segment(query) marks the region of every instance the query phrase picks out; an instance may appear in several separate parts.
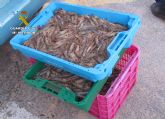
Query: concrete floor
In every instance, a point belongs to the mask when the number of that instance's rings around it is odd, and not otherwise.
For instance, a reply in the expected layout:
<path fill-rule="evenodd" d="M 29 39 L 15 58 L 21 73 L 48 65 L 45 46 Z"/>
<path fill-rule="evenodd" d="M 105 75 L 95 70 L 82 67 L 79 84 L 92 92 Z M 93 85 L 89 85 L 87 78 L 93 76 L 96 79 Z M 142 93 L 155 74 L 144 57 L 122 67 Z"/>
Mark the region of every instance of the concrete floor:
<path fill-rule="evenodd" d="M 78 4 L 88 6 L 94 6 L 103 5 L 111 3 L 123 3 L 128 2 L 126 3 L 131 2 L 136 0 L 62 0 L 65 2 L 76 4 Z"/>
<path fill-rule="evenodd" d="M 120 109 L 116 116 L 116 119 L 165 119 L 165 80 L 164 76 L 165 66 L 165 52 L 164 54 L 165 48 L 165 32 L 165 22 L 157 18 L 152 15 L 149 8 L 153 1 L 153 0 L 140 0 L 130 3 L 112 4 L 104 6 L 100 8 L 119 10 L 121 11 L 134 13 L 139 15 L 142 21 L 142 25 L 140 30 L 135 37 L 134 44 L 138 45 L 141 49 L 141 59 L 139 68 L 138 79 L 137 83 L 127 98 L 127 99 Z M 0 119 L 64 119 L 94 119 L 96 118 L 78 109 L 51 96 L 38 91 L 31 88 L 25 85 L 20 79 L 24 72 L 28 67 L 27 61 L 22 55 L 17 52 L 10 49 L 9 45 L 5 44 L 4 46 L 0 47 L 0 65 L 1 63 L 0 72 Z"/>

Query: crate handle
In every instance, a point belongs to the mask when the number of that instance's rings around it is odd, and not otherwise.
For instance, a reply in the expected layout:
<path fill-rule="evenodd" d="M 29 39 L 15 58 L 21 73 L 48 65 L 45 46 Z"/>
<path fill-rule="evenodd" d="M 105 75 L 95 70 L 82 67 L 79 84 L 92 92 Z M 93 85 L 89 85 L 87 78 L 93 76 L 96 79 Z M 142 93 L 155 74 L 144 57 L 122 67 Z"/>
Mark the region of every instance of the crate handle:
<path fill-rule="evenodd" d="M 64 100 L 75 100 L 76 96 L 75 93 L 74 93 L 71 91 L 62 86 L 61 85 L 54 82 L 49 82 L 51 81 L 48 82 L 42 86 L 42 89 L 49 93 L 59 97 L 60 98 Z"/>
<path fill-rule="evenodd" d="M 111 52 L 110 50 L 111 54 L 112 55 L 114 51 L 118 53 L 118 55 L 126 43 L 126 40 L 124 39 L 126 39 L 128 35 L 124 33 L 119 33 L 114 41 L 113 40 L 111 47 L 110 45 Z M 118 39 L 119 39 L 119 40 L 118 41 Z"/>
<path fill-rule="evenodd" d="M 35 24 L 44 16 L 40 15 L 38 16 L 31 21 L 29 25 L 31 27 L 35 25 Z"/>
<path fill-rule="evenodd" d="M 53 95 L 58 95 L 60 91 L 62 88 L 62 87 L 54 83 L 49 82 L 45 83 L 42 87 L 42 89 L 47 90 L 45 91 L 55 94 Z"/>

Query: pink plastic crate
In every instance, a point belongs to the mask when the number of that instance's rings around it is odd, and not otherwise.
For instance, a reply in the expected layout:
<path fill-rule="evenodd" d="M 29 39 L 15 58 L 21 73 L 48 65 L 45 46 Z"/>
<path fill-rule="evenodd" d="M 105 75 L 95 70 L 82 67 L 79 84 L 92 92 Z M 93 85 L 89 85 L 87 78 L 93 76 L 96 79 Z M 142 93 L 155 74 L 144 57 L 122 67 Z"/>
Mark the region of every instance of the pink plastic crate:
<path fill-rule="evenodd" d="M 31 65 L 35 63 L 37 61 L 35 59 L 31 58 L 29 58 L 28 61 Z"/>
<path fill-rule="evenodd" d="M 130 91 L 134 85 L 136 81 L 136 78 L 139 61 L 139 57 L 140 53 L 139 48 L 133 45 L 128 49 L 127 49 L 116 66 L 116 68 L 121 70 L 120 74 L 119 75 L 112 84 L 109 88 L 109 89 L 105 95 L 102 95 L 98 94 L 93 103 L 91 107 L 89 112 L 100 119 L 113 119 L 116 113 L 126 98 Z"/>

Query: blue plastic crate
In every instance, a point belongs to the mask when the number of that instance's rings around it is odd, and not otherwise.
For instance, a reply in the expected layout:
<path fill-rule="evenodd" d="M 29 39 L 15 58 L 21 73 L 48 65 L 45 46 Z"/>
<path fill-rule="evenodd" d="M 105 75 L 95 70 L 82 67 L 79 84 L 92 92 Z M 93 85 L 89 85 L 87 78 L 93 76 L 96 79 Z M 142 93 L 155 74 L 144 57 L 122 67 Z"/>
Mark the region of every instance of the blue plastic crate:
<path fill-rule="evenodd" d="M 12 32 L 11 27 L 15 27 L 19 26 L 19 25 L 21 22 L 18 17 L 21 11 L 27 11 L 28 13 L 28 18 L 30 18 L 43 4 L 47 1 L 45 0 L 0 0 L 0 45 L 1 45 L 12 36 Z"/>
<path fill-rule="evenodd" d="M 53 2 L 52 4 L 51 4 L 45 9 L 34 19 L 33 19 L 29 25 L 35 27 L 41 25 L 41 26 L 47 24 L 50 18 L 51 19 L 54 15 L 54 11 L 59 9 L 60 8 L 70 12 L 74 12 L 83 15 L 95 15 L 99 17 L 104 19 L 105 18 L 111 22 L 118 23 L 125 25 L 129 27 L 129 30 L 127 31 L 122 32 L 118 33 L 118 34 L 107 48 L 107 52 L 109 56 L 109 58 L 101 64 L 98 64 L 94 67 L 89 68 L 81 66 L 65 60 L 34 49 L 22 45 L 25 41 L 29 39 L 32 35 L 16 35 L 10 42 L 13 48 L 17 49 L 25 55 L 54 66 L 60 68 L 64 69 L 64 70 L 77 75 L 86 79 L 90 80 L 94 82 L 105 79 L 106 77 L 111 75 L 113 67 L 115 65 L 119 58 L 119 54 L 122 50 L 124 48 L 129 48 L 132 43 L 133 38 L 139 27 L 141 23 L 138 17 L 134 15 L 130 14 L 127 14 L 119 12 L 108 10 L 104 10 L 75 5 L 70 4 Z"/>

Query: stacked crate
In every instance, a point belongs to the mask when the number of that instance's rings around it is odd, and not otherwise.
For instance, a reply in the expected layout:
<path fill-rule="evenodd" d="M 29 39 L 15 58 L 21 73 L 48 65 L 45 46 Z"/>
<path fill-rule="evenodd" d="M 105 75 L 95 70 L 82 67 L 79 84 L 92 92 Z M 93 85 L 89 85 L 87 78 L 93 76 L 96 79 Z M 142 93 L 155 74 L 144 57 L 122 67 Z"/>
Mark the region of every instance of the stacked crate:
<path fill-rule="evenodd" d="M 109 55 L 109 58 L 101 64 L 98 64 L 94 67 L 87 68 L 70 62 L 43 52 L 21 45 L 32 36 L 30 35 L 16 35 L 10 42 L 14 49 L 18 50 L 25 55 L 33 59 L 38 60 L 26 73 L 23 78 L 26 83 L 44 92 L 48 93 L 61 99 L 85 111 L 88 111 L 99 118 L 108 119 L 113 118 L 116 112 L 124 100 L 134 83 L 135 83 L 138 63 L 139 49 L 135 46 L 131 46 L 134 36 L 140 25 L 140 21 L 138 17 L 134 15 L 117 12 L 109 10 L 103 10 L 99 9 L 67 4 L 65 3 L 61 3 L 53 2 L 45 9 L 35 18 L 30 22 L 29 26 L 32 27 L 42 26 L 48 23 L 49 20 L 54 16 L 53 12 L 61 8 L 65 10 L 70 12 L 74 12 L 83 15 L 94 15 L 100 17 L 98 18 L 106 19 L 111 22 L 118 23 L 123 25 L 128 26 L 129 30 L 122 32 L 118 33 L 117 35 L 109 45 L 107 48 L 107 51 Z M 85 80 L 91 80 L 94 84 L 84 99 L 80 101 L 76 100 L 76 95 L 71 91 L 69 91 L 66 87 L 59 85 L 54 82 L 50 81 L 46 79 L 37 78 L 34 80 L 35 75 L 41 70 L 42 70 L 45 64 L 53 65 L 55 68 L 59 68 L 78 76 L 82 77 Z M 104 95 L 99 94 L 102 88 L 112 74 L 114 67 L 122 71 L 119 75 L 109 88 L 108 92 Z"/>
<path fill-rule="evenodd" d="M 112 84 L 112 85 L 109 86 L 109 90 L 107 91 L 105 95 L 99 94 L 98 94 L 93 103 L 91 107 L 89 112 L 100 119 L 113 119 L 116 113 L 125 100 L 127 96 L 131 90 L 134 85 L 136 81 L 137 71 L 138 70 L 139 58 L 140 52 L 138 47 L 133 45 L 131 47 L 127 49 L 123 55 L 120 60 L 115 67 L 121 71 L 120 73 Z"/>

